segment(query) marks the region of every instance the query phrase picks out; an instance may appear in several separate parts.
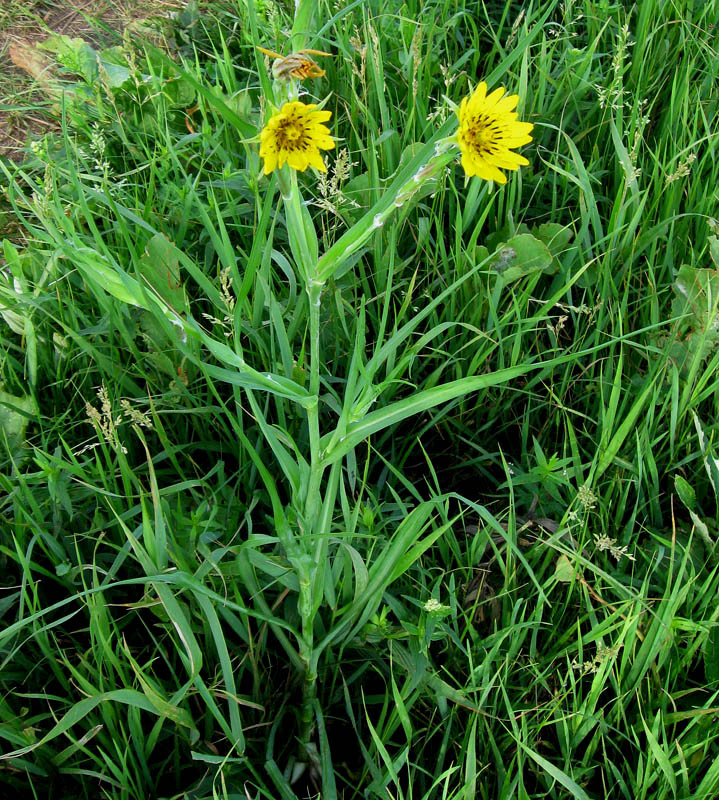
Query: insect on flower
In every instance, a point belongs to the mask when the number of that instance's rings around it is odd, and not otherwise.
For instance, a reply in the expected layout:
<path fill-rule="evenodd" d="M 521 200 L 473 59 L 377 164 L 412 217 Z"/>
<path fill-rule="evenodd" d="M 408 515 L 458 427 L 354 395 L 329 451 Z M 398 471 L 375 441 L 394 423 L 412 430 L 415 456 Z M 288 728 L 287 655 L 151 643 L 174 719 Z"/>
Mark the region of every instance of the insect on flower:
<path fill-rule="evenodd" d="M 258 50 L 268 56 L 275 59 L 272 66 L 272 72 L 275 79 L 288 80 L 293 77 L 302 80 L 309 78 L 319 78 L 326 74 L 310 56 L 329 56 L 333 54 L 317 50 L 307 49 L 284 56 L 276 52 L 257 46 Z"/>

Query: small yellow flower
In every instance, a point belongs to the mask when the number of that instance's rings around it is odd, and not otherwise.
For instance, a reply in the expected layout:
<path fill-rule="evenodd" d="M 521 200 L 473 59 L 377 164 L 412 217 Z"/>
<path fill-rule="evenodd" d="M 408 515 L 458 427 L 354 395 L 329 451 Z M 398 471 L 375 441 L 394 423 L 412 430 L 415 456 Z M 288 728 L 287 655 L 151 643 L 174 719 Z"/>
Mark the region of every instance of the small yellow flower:
<path fill-rule="evenodd" d="M 458 111 L 459 123 L 457 139 L 462 156 L 461 163 L 468 177 L 475 176 L 502 184 L 506 183 L 506 177 L 499 169 L 517 170 L 520 166 L 529 164 L 528 159 L 510 150 L 532 141 L 530 131 L 534 128 L 531 123 L 517 121 L 518 114 L 513 111 L 519 100 L 518 95 L 504 96 L 505 89 L 500 87 L 487 96 L 487 83 L 481 82 L 472 95 L 463 99 Z"/>
<path fill-rule="evenodd" d="M 329 130 L 323 123 L 330 119 L 331 111 L 315 110 L 317 105 L 294 101 L 284 104 L 280 110 L 270 118 L 261 133 L 260 155 L 264 160 L 264 175 L 270 174 L 277 166 L 281 167 L 286 163 L 293 169 L 304 172 L 310 165 L 323 172 L 327 172 L 320 150 L 334 149 L 335 145 Z"/>

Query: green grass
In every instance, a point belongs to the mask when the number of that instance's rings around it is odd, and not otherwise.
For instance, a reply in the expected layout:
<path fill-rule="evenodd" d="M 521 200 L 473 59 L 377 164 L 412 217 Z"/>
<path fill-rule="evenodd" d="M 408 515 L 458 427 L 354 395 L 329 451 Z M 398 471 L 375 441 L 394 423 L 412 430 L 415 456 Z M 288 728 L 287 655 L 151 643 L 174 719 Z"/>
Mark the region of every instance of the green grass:
<path fill-rule="evenodd" d="M 558 798 L 714 798 L 719 792 L 719 685 L 717 391 L 718 206 L 716 6 L 708 3 L 555 2 L 537 4 L 410 2 L 313 4 L 305 46 L 332 52 L 325 78 L 304 84 L 315 102 L 326 97 L 334 134 L 348 153 L 352 172 L 331 197 L 311 171 L 298 175 L 304 211 L 282 202 L 277 180 L 263 177 L 254 134 L 262 127 L 261 95 L 271 90 L 253 44 L 285 51 L 295 6 L 235 2 L 176 19 L 169 55 L 131 41 L 99 55 L 57 47 L 70 86 L 60 106 L 61 133 L 46 135 L 6 177 L 0 380 L 0 571 L 4 590 L 0 599 L 0 784 L 8 796 L 67 798 Z M 376 203 L 389 202 L 462 97 L 481 79 L 520 94 L 520 118 L 535 123 L 533 143 L 522 150 L 531 163 L 500 188 L 465 179 L 458 163 L 392 216 L 325 282 L 318 319 L 304 290 L 302 246 L 328 252 Z M 551 264 L 504 278 L 489 257 L 508 238 L 555 224 Z M 316 471 L 317 432 L 327 469 Z"/>

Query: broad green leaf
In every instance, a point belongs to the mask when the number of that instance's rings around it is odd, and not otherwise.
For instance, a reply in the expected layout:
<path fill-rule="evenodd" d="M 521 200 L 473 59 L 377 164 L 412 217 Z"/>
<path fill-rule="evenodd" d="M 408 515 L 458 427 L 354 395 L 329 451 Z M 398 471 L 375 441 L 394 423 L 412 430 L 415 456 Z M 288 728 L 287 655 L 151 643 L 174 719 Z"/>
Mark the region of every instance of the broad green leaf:
<path fill-rule="evenodd" d="M 477 245 L 475 249 L 474 261 L 477 265 L 484 262 L 487 262 L 487 269 L 488 267 L 488 261 L 490 254 L 489 249 L 484 245 Z"/>
<path fill-rule="evenodd" d="M 717 269 L 719 269 L 719 238 L 715 235 L 710 235 L 708 238 L 708 242 L 710 251 L 710 255 Z"/>
<path fill-rule="evenodd" d="M 104 77 L 108 82 L 111 89 L 120 88 L 133 75 L 128 66 L 122 46 L 115 46 L 101 50 L 99 55 L 99 59 L 106 74 Z"/>
<path fill-rule="evenodd" d="M 196 97 L 196 93 L 191 83 L 181 74 L 172 76 L 163 82 L 162 89 L 163 94 L 169 101 L 173 107 L 185 109 L 194 104 Z"/>
<path fill-rule="evenodd" d="M 696 500 L 696 494 L 694 490 L 686 480 L 677 473 L 675 476 L 675 489 L 681 501 L 688 511 L 690 515 L 693 525 L 711 552 L 714 550 L 715 544 L 710 534 L 706 524 L 699 515 Z M 710 479 L 712 475 L 710 471 Z"/>
<path fill-rule="evenodd" d="M 719 458 L 715 457 L 715 452 L 711 440 L 708 441 L 701 422 L 696 412 L 693 412 L 694 421 L 698 436 L 701 451 L 704 458 L 704 465 L 712 486 L 715 497 L 719 502 Z"/>
<path fill-rule="evenodd" d="M 164 234 L 158 233 L 149 240 L 143 253 L 139 260 L 138 270 L 141 276 L 147 283 L 151 290 L 158 294 L 166 304 L 179 313 L 186 309 L 186 301 L 177 249 Z"/>
<path fill-rule="evenodd" d="M 567 248 L 573 237 L 573 233 L 569 227 L 556 223 L 545 223 L 533 229 L 532 232 L 534 236 L 546 245 L 552 256 L 552 263 L 545 271 L 552 274 L 558 271 L 561 265 L 559 257 Z"/>
<path fill-rule="evenodd" d="M 37 46 L 41 49 L 53 53 L 59 62 L 70 71 L 79 75 L 89 84 L 93 83 L 98 75 L 97 52 L 83 39 L 78 37 L 74 38 L 64 34 L 55 34 Z"/>
<path fill-rule="evenodd" d="M 690 510 L 689 513 L 693 524 L 695 528 L 708 548 L 710 553 L 713 553 L 715 547 L 715 543 L 710 534 L 706 523 L 700 518 L 696 512 Z"/>
<path fill-rule="evenodd" d="M 35 415 L 36 411 L 34 401 L 29 397 L 20 397 L 14 396 L 0 389 L 0 430 L 3 440 L 7 441 L 7 445 L 11 454 L 15 457 L 19 449 L 23 444 L 28 423 Z"/>
<path fill-rule="evenodd" d="M 562 554 L 557 558 L 555 566 L 554 576 L 557 581 L 568 583 L 572 582 L 575 578 L 577 574 L 577 570 L 566 555 Z"/>
<path fill-rule="evenodd" d="M 531 230 L 533 235 L 545 244 L 553 255 L 563 252 L 573 237 L 573 233 L 569 228 L 558 223 L 545 223 Z"/>
<path fill-rule="evenodd" d="M 515 236 L 500 244 L 489 263 L 489 267 L 501 276 L 505 282 L 512 282 L 538 271 L 545 271 L 552 265 L 552 254 L 544 243 L 529 233 L 524 233 Z"/>
<path fill-rule="evenodd" d="M 25 332 L 25 325 L 27 317 L 19 314 L 11 309 L 0 301 L 0 315 L 8 326 L 16 335 L 23 336 Z"/>
<path fill-rule="evenodd" d="M 679 268 L 673 287 L 675 298 L 672 304 L 672 316 L 688 315 L 687 323 L 695 330 L 711 334 L 714 341 L 719 335 L 715 329 L 715 325 L 719 300 L 719 270 L 711 269 L 695 268 L 685 264 Z"/>

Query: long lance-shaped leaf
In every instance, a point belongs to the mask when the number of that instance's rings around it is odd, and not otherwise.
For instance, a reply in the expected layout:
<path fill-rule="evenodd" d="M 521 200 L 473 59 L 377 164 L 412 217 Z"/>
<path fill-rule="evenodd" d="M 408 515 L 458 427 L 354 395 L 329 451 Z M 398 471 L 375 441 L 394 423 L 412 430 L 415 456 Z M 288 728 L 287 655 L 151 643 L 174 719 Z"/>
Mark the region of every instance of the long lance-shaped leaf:
<path fill-rule="evenodd" d="M 75 725 L 79 723 L 97 706 L 103 702 L 120 703 L 161 716 L 168 716 L 168 709 L 158 709 L 144 694 L 132 689 L 118 689 L 83 699 L 74 705 L 45 736 L 32 744 L 11 752 L 0 754 L 0 759 L 6 760 L 22 756 L 49 742 L 68 731 Z M 176 708 L 173 721 L 192 726 L 192 721 L 183 709 Z"/>
<path fill-rule="evenodd" d="M 334 431 L 322 437 L 320 444 L 323 449 L 323 460 L 325 464 L 331 464 L 344 456 L 370 435 L 436 406 L 482 389 L 508 382 L 534 371 L 548 369 L 576 360 L 596 351 L 605 349 L 615 343 L 637 335 L 638 331 L 625 335 L 605 344 L 598 345 L 578 353 L 568 354 L 545 361 L 514 366 L 483 375 L 465 377 L 440 386 L 425 390 L 369 413 L 362 419 L 348 426 L 345 434 L 337 439 Z M 639 408 L 632 408 L 632 421 L 636 418 Z"/>
<path fill-rule="evenodd" d="M 230 721 L 234 745 L 240 753 L 244 751 L 245 742 L 237 699 L 237 694 L 233 668 L 226 642 L 218 615 L 215 607 L 208 598 L 202 595 L 197 595 L 196 600 L 200 606 L 210 628 L 217 652 L 222 678 L 226 688 Z"/>
<path fill-rule="evenodd" d="M 387 190 L 383 192 L 379 201 L 328 250 L 320 257 L 315 268 L 316 279 L 323 283 L 330 278 L 343 262 L 365 244 L 371 232 L 381 226 L 391 211 L 400 192 L 429 160 L 433 156 L 437 142 L 450 134 L 457 124 L 455 118 L 450 118 L 444 124 L 395 177 Z"/>
<path fill-rule="evenodd" d="M 295 16 L 291 36 L 291 46 L 294 51 L 301 50 L 305 45 L 306 39 L 311 34 L 312 20 L 316 4 L 316 0 L 296 0 L 295 5 Z"/>
<path fill-rule="evenodd" d="M 314 649 L 312 656 L 315 668 L 321 654 L 329 645 L 338 640 L 349 641 L 353 634 L 347 633 L 351 629 L 356 632 L 379 606 L 383 594 L 388 585 L 402 574 L 439 538 L 451 527 L 451 522 L 438 527 L 422 538 L 422 533 L 432 524 L 431 515 L 438 505 L 438 498 L 425 502 L 413 509 L 401 522 L 390 541 L 384 548 L 369 569 L 368 581 L 361 596 L 352 601 L 342 614 L 341 619 Z"/>
<path fill-rule="evenodd" d="M 225 344 L 208 336 L 199 325 L 191 323 L 187 320 L 182 320 L 185 328 L 197 335 L 215 357 L 224 364 L 236 369 L 225 369 L 202 362 L 202 366 L 211 376 L 223 381 L 250 389 L 255 389 L 269 392 L 295 401 L 304 406 L 316 402 L 316 398 L 294 381 L 278 374 L 258 371 L 248 365 L 242 357 Z"/>
<path fill-rule="evenodd" d="M 645 388 L 627 412 L 621 424 L 611 438 L 600 451 L 599 457 L 590 473 L 589 483 L 596 482 L 603 474 L 613 461 L 623 443 L 633 430 L 638 417 L 645 407 L 651 395 L 655 390 L 659 372 L 648 379 Z"/>
<path fill-rule="evenodd" d="M 65 247 L 61 250 L 73 259 L 85 278 L 93 281 L 110 294 L 122 302 L 151 311 L 159 321 L 169 321 L 173 326 L 180 327 L 190 336 L 201 341 L 218 361 L 231 369 L 200 362 L 209 375 L 218 380 L 250 389 L 265 391 L 295 401 L 304 407 L 315 402 L 316 398 L 298 384 L 285 376 L 256 370 L 245 362 L 241 356 L 225 344 L 211 337 L 194 319 L 171 308 L 158 294 L 151 291 L 115 264 L 107 263 L 99 253 L 88 248 L 74 248 Z M 169 245 L 185 267 L 192 266 L 194 277 L 200 277 L 194 265 L 179 248 Z M 206 289 L 212 286 L 205 279 L 202 285 Z M 198 360 L 190 351 L 189 357 Z M 178 347 L 183 343 L 178 339 Z"/>
<path fill-rule="evenodd" d="M 245 616 L 251 617 L 261 622 L 267 622 L 285 630 L 297 638 L 300 634 L 292 625 L 273 615 L 253 610 L 232 601 L 218 593 L 214 592 L 188 573 L 176 571 L 171 573 L 148 575 L 144 577 L 123 580 L 77 592 L 70 597 L 46 607 L 15 622 L 0 631 L 0 645 L 3 645 L 22 630 L 56 611 L 76 603 L 86 597 L 120 587 L 156 585 L 159 583 L 190 590 L 194 593 L 206 596 L 218 606 L 222 606 Z M 58 620 L 54 620 L 45 627 L 52 628 Z M 5 659 L 0 666 L 6 665 L 10 659 Z M 75 611 L 65 619 L 71 618 Z"/>
<path fill-rule="evenodd" d="M 264 391 L 296 402 L 305 407 L 312 404 L 316 399 L 293 381 L 275 373 L 265 372 L 261 373 L 245 364 L 240 368 L 234 370 L 215 366 L 203 361 L 198 362 L 209 376 L 217 380 L 251 390 Z"/>
<path fill-rule="evenodd" d="M 346 433 L 328 451 L 323 453 L 323 459 L 326 464 L 331 464 L 344 456 L 370 435 L 429 409 L 470 393 L 496 385 L 506 383 L 532 371 L 553 366 L 567 359 L 554 359 L 550 361 L 507 368 L 485 375 L 462 378 L 443 385 L 419 392 L 368 414 L 361 420 L 348 426 Z M 326 434 L 321 441 L 321 447 L 328 447 L 333 434 Z"/>
<path fill-rule="evenodd" d="M 529 757 L 551 777 L 568 791 L 574 800 L 589 800 L 589 795 L 568 775 L 534 750 L 529 747 L 515 735 L 515 741 Z"/>

